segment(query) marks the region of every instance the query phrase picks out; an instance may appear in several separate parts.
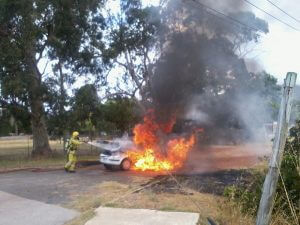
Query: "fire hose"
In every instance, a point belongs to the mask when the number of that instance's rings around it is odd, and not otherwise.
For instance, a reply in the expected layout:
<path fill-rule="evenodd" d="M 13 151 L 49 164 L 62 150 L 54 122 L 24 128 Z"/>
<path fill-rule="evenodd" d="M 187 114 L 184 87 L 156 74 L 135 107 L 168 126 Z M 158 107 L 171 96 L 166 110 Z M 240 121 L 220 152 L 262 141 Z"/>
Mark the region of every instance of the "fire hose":
<path fill-rule="evenodd" d="M 212 219 L 208 217 L 207 219 L 209 224 L 212 225 L 217 225 Z"/>

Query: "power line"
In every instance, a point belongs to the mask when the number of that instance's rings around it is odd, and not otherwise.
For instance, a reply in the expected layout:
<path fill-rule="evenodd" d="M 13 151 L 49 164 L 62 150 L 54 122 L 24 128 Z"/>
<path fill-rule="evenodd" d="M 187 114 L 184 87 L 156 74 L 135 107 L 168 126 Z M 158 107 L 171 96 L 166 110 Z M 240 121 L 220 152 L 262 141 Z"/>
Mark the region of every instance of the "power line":
<path fill-rule="evenodd" d="M 258 31 L 259 29 L 246 24 L 230 16 L 225 14 L 225 13 L 219 11 L 200 2 L 196 0 L 190 0 L 190 1 L 195 3 L 199 5 L 203 8 L 209 9 L 210 10 L 222 16 L 219 16 L 213 13 L 211 13 L 208 11 L 205 12 L 209 14 L 215 16 L 221 19 L 225 18 L 232 21 L 245 27 L 251 30 Z"/>
<path fill-rule="evenodd" d="M 278 18 L 269 13 L 263 9 L 248 1 L 249 0 L 244 0 L 244 1 L 252 6 L 268 15 L 275 19 L 283 24 L 284 24 L 289 27 L 297 31 L 300 31 L 300 30 L 292 26 Z"/>
<path fill-rule="evenodd" d="M 300 20 L 299 20 L 293 16 L 288 13 L 284 10 L 271 1 L 269 0 L 265 0 L 267 1 L 282 12 L 291 18 L 300 23 Z"/>

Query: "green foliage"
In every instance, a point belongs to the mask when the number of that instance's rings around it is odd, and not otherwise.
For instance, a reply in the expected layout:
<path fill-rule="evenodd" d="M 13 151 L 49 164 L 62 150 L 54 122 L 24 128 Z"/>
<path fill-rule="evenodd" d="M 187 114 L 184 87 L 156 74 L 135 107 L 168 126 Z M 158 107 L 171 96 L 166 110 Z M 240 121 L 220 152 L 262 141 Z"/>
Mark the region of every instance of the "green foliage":
<path fill-rule="evenodd" d="M 57 132 L 64 133 L 63 122 L 66 118 L 64 107 L 67 106 L 67 93 L 64 89 L 66 84 L 72 84 L 79 75 L 93 73 L 97 79 L 102 76 L 102 64 L 101 57 L 94 57 L 96 52 L 100 55 L 102 40 L 102 29 L 104 29 L 104 20 L 100 11 L 103 5 L 103 0 L 88 0 L 84 1 L 76 0 L 17 0 L 13 1 L 0 0 L 0 83 L 1 87 L 0 102 L 4 106 L 14 105 L 30 114 L 34 144 L 34 155 L 43 154 L 51 151 L 49 145 L 47 132 L 45 124 L 45 106 L 48 102 L 46 110 L 50 108 L 52 115 L 62 118 L 55 121 L 60 125 Z M 51 67 L 45 67 L 50 62 Z M 94 49 L 97 44 L 97 50 Z"/>
<path fill-rule="evenodd" d="M 273 212 L 274 215 L 280 213 L 285 216 L 287 221 L 295 221 L 291 211 L 287 198 L 285 190 L 286 189 L 290 201 L 296 212 L 299 220 L 300 218 L 300 149 L 300 121 L 297 121 L 296 126 L 290 130 L 290 135 L 287 140 L 284 153 L 280 172 L 281 174 L 279 178 Z M 227 187 L 224 192 L 224 195 L 230 200 L 232 200 L 238 204 L 241 208 L 243 212 L 254 216 L 256 215 L 262 193 L 261 193 L 266 172 L 258 172 L 254 173 L 250 183 L 248 185 L 240 187 L 236 186 Z"/>
<path fill-rule="evenodd" d="M 122 85 L 117 85 L 116 90 L 119 95 L 134 97 L 138 91 L 144 101 L 151 88 L 150 87 L 151 65 L 153 61 L 151 55 L 156 52 L 156 47 L 159 43 L 158 40 L 158 29 L 161 24 L 159 11 L 159 7 L 143 7 L 141 0 L 130 1 L 124 0 L 120 0 L 120 14 L 110 16 L 109 20 L 109 32 L 106 38 L 109 44 L 109 47 L 106 52 L 106 56 L 114 59 L 114 65 L 124 70 L 123 71 L 118 78 L 122 81 Z"/>
<path fill-rule="evenodd" d="M 296 97 L 298 96 L 294 96 L 293 109 L 292 107 L 291 118 L 292 121 L 297 120 L 299 120 L 300 118 L 300 102 L 299 98 Z"/>
<path fill-rule="evenodd" d="M 300 152 L 300 120 L 298 120 L 293 128 L 290 129 L 290 135 L 286 143 L 284 156 L 281 167 L 281 171 L 283 179 L 287 189 L 290 194 L 291 201 L 292 200 L 295 204 L 298 203 L 299 208 L 300 206 Z"/>
<path fill-rule="evenodd" d="M 36 66 L 42 58 L 49 60 L 58 60 L 61 67 L 68 70 L 76 70 L 82 72 L 83 67 L 90 66 L 97 62 L 93 59 L 90 51 L 82 45 L 87 43 L 87 39 L 92 40 L 96 43 L 96 35 L 101 36 L 101 29 L 97 28 L 103 28 L 104 22 L 102 16 L 97 11 L 103 2 L 98 0 L 78 1 L 72 1 L 68 0 L 60 1 L 55 0 L 49 1 L 40 0 L 32 1 L 34 0 L 26 1 L 23 0 L 11 1 L 4 0 L 0 2 L 0 46 L 2 50 L 0 53 L 0 73 L 4 83 L 3 88 L 10 91 L 6 93 L 13 93 L 20 97 L 26 95 L 30 79 L 26 76 L 28 72 L 26 66 L 28 67 L 27 55 L 27 51 L 32 51 L 31 54 L 36 55 L 37 60 L 33 62 Z M 56 65 L 53 69 L 56 71 L 59 69 Z M 15 79 L 8 79 L 13 77 Z"/>
<path fill-rule="evenodd" d="M 98 96 L 96 87 L 92 84 L 88 84 L 83 86 L 77 90 L 73 99 L 74 104 L 73 105 L 72 109 L 74 117 L 77 122 L 83 122 L 90 119 L 91 115 L 95 114 L 98 106 L 100 102 L 100 100 Z"/>
<path fill-rule="evenodd" d="M 11 133 L 15 133 L 15 132 L 28 134 L 31 133 L 31 129 L 30 116 L 26 109 L 19 107 L 14 106 L 12 105 L 8 105 L 3 111 L 2 116 L 0 116 L 0 136 L 8 136 L 10 132 Z"/>
<path fill-rule="evenodd" d="M 272 121 L 273 121 L 277 119 L 280 105 L 280 103 L 281 86 L 277 84 L 277 79 L 273 76 L 265 72 L 260 72 L 262 73 L 251 74 L 251 78 L 248 84 L 247 84 L 249 92 L 255 94 L 259 97 L 260 97 L 264 104 L 264 108 L 265 106 L 267 111 L 271 113 Z"/>
<path fill-rule="evenodd" d="M 8 112 L 3 112 L 1 117 L 0 115 L 0 136 L 6 136 L 10 133 L 13 133 L 14 131 L 14 127 L 12 126 L 11 125 L 9 121 L 10 116 Z"/>
<path fill-rule="evenodd" d="M 60 104 L 54 103 L 51 107 L 52 111 L 48 115 L 48 119 L 47 123 L 49 132 L 53 135 L 57 136 L 61 136 L 67 131 L 71 132 L 75 129 L 87 133 L 94 131 L 94 124 L 96 124 L 98 114 L 100 105 L 100 100 L 98 96 L 97 90 L 95 86 L 91 84 L 86 84 L 80 88 L 75 91 L 74 97 L 69 100 L 71 107 L 69 110 L 64 110 L 63 113 L 60 109 Z M 59 100 L 59 96 L 53 98 L 54 101 Z"/>
<path fill-rule="evenodd" d="M 235 202 L 239 205 L 242 206 L 241 209 L 243 213 L 246 213 L 255 216 L 257 212 L 258 206 L 260 201 L 260 197 L 262 193 L 262 185 L 264 181 L 264 174 L 262 173 L 257 172 L 253 172 L 252 177 L 253 180 L 245 187 L 232 186 L 226 187 L 224 191 L 224 196 L 228 198 L 227 199 Z"/>
<path fill-rule="evenodd" d="M 135 124 L 140 120 L 140 116 L 139 111 L 137 105 L 135 101 L 127 98 L 116 97 L 116 98 L 108 100 L 106 103 L 101 105 L 101 117 L 99 117 L 99 121 L 97 123 L 97 127 L 100 131 L 104 131 L 110 134 L 122 134 L 126 132 L 130 133 Z"/>
<path fill-rule="evenodd" d="M 63 123 L 63 125 L 67 131 L 71 132 L 76 129 L 82 133 L 92 136 L 96 133 L 103 132 L 112 135 L 121 135 L 125 132 L 130 133 L 135 124 L 140 121 L 141 113 L 137 104 L 134 100 L 122 97 L 117 97 L 110 99 L 104 103 L 101 103 L 97 93 L 97 90 L 94 85 L 87 84 L 77 90 L 74 97 L 72 100 L 72 108 L 66 112 L 66 119 Z M 58 130 L 60 120 L 59 115 L 55 116 L 51 115 L 48 120 L 49 127 L 53 135 L 62 135 Z"/>
<path fill-rule="evenodd" d="M 111 27 L 115 27 L 115 24 L 119 26 L 111 30 L 110 37 L 107 37 L 110 41 L 111 50 L 113 50 L 115 55 L 117 55 L 128 52 L 128 53 L 133 52 L 138 56 L 144 56 L 144 51 L 149 49 L 154 42 L 155 38 L 155 35 L 160 24 L 159 17 L 156 7 L 149 7 L 143 8 L 140 0 L 136 1 L 128 1 L 120 0 L 122 14 L 116 17 L 112 17 Z M 155 18 L 155 14 L 158 16 Z"/>

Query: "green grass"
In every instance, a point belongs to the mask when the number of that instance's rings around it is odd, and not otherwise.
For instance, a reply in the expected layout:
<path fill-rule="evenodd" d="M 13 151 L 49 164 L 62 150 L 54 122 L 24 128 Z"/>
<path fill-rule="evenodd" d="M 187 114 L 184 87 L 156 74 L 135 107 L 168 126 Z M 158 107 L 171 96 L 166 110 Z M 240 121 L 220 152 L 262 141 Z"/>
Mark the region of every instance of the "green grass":
<path fill-rule="evenodd" d="M 66 157 L 63 152 L 63 143 L 59 141 L 50 141 L 50 145 L 53 152 L 52 156 L 47 158 L 35 159 L 31 158 L 32 144 L 32 140 L 28 138 L 29 139 L 9 140 L 0 140 L 0 171 L 13 169 L 34 168 L 36 167 L 41 168 L 60 167 L 64 165 L 66 160 Z M 82 144 L 79 148 L 78 154 L 78 158 L 80 161 L 85 160 L 98 160 L 99 152 L 95 148 L 85 144 Z"/>

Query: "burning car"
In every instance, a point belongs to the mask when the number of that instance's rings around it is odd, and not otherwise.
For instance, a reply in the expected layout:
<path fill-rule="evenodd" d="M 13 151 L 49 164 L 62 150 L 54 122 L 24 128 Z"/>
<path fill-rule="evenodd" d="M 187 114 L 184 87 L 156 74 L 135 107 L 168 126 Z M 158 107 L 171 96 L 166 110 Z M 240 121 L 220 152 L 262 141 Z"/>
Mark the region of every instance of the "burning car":
<path fill-rule="evenodd" d="M 128 170 L 131 169 L 137 171 L 153 171 L 157 172 L 166 171 L 173 171 L 181 168 L 186 161 L 188 153 L 193 147 L 195 143 L 195 136 L 193 133 L 182 135 L 172 134 L 172 130 L 175 123 L 175 117 L 171 117 L 168 121 L 164 122 L 158 121 L 153 110 L 149 110 L 145 116 L 143 121 L 135 126 L 133 130 L 134 135 L 131 141 L 128 137 L 116 139 L 112 141 L 99 141 L 91 144 L 102 149 L 103 150 L 100 155 L 100 161 L 107 169 L 111 169 L 117 166 L 124 170 Z"/>
<path fill-rule="evenodd" d="M 152 171 L 156 172 L 169 171 L 174 171 L 180 169 L 186 161 L 188 153 L 193 147 L 195 143 L 195 136 L 193 133 L 182 135 L 174 135 L 171 133 L 176 122 L 176 116 L 172 115 L 166 120 L 161 121 L 157 116 L 154 110 L 148 110 L 142 122 L 136 125 L 133 130 L 134 135 L 133 140 L 135 148 L 130 150 L 126 153 L 132 163 L 132 170 L 139 171 Z"/>
<path fill-rule="evenodd" d="M 130 169 L 132 165 L 131 161 L 126 153 L 128 148 L 132 146 L 132 142 L 127 140 L 123 140 L 119 139 L 121 140 L 116 140 L 112 141 L 104 140 L 98 141 L 90 144 L 101 149 L 102 150 L 99 157 L 99 161 L 105 166 L 105 168 L 110 170 L 116 167 L 118 167 L 123 170 L 128 170 Z"/>

